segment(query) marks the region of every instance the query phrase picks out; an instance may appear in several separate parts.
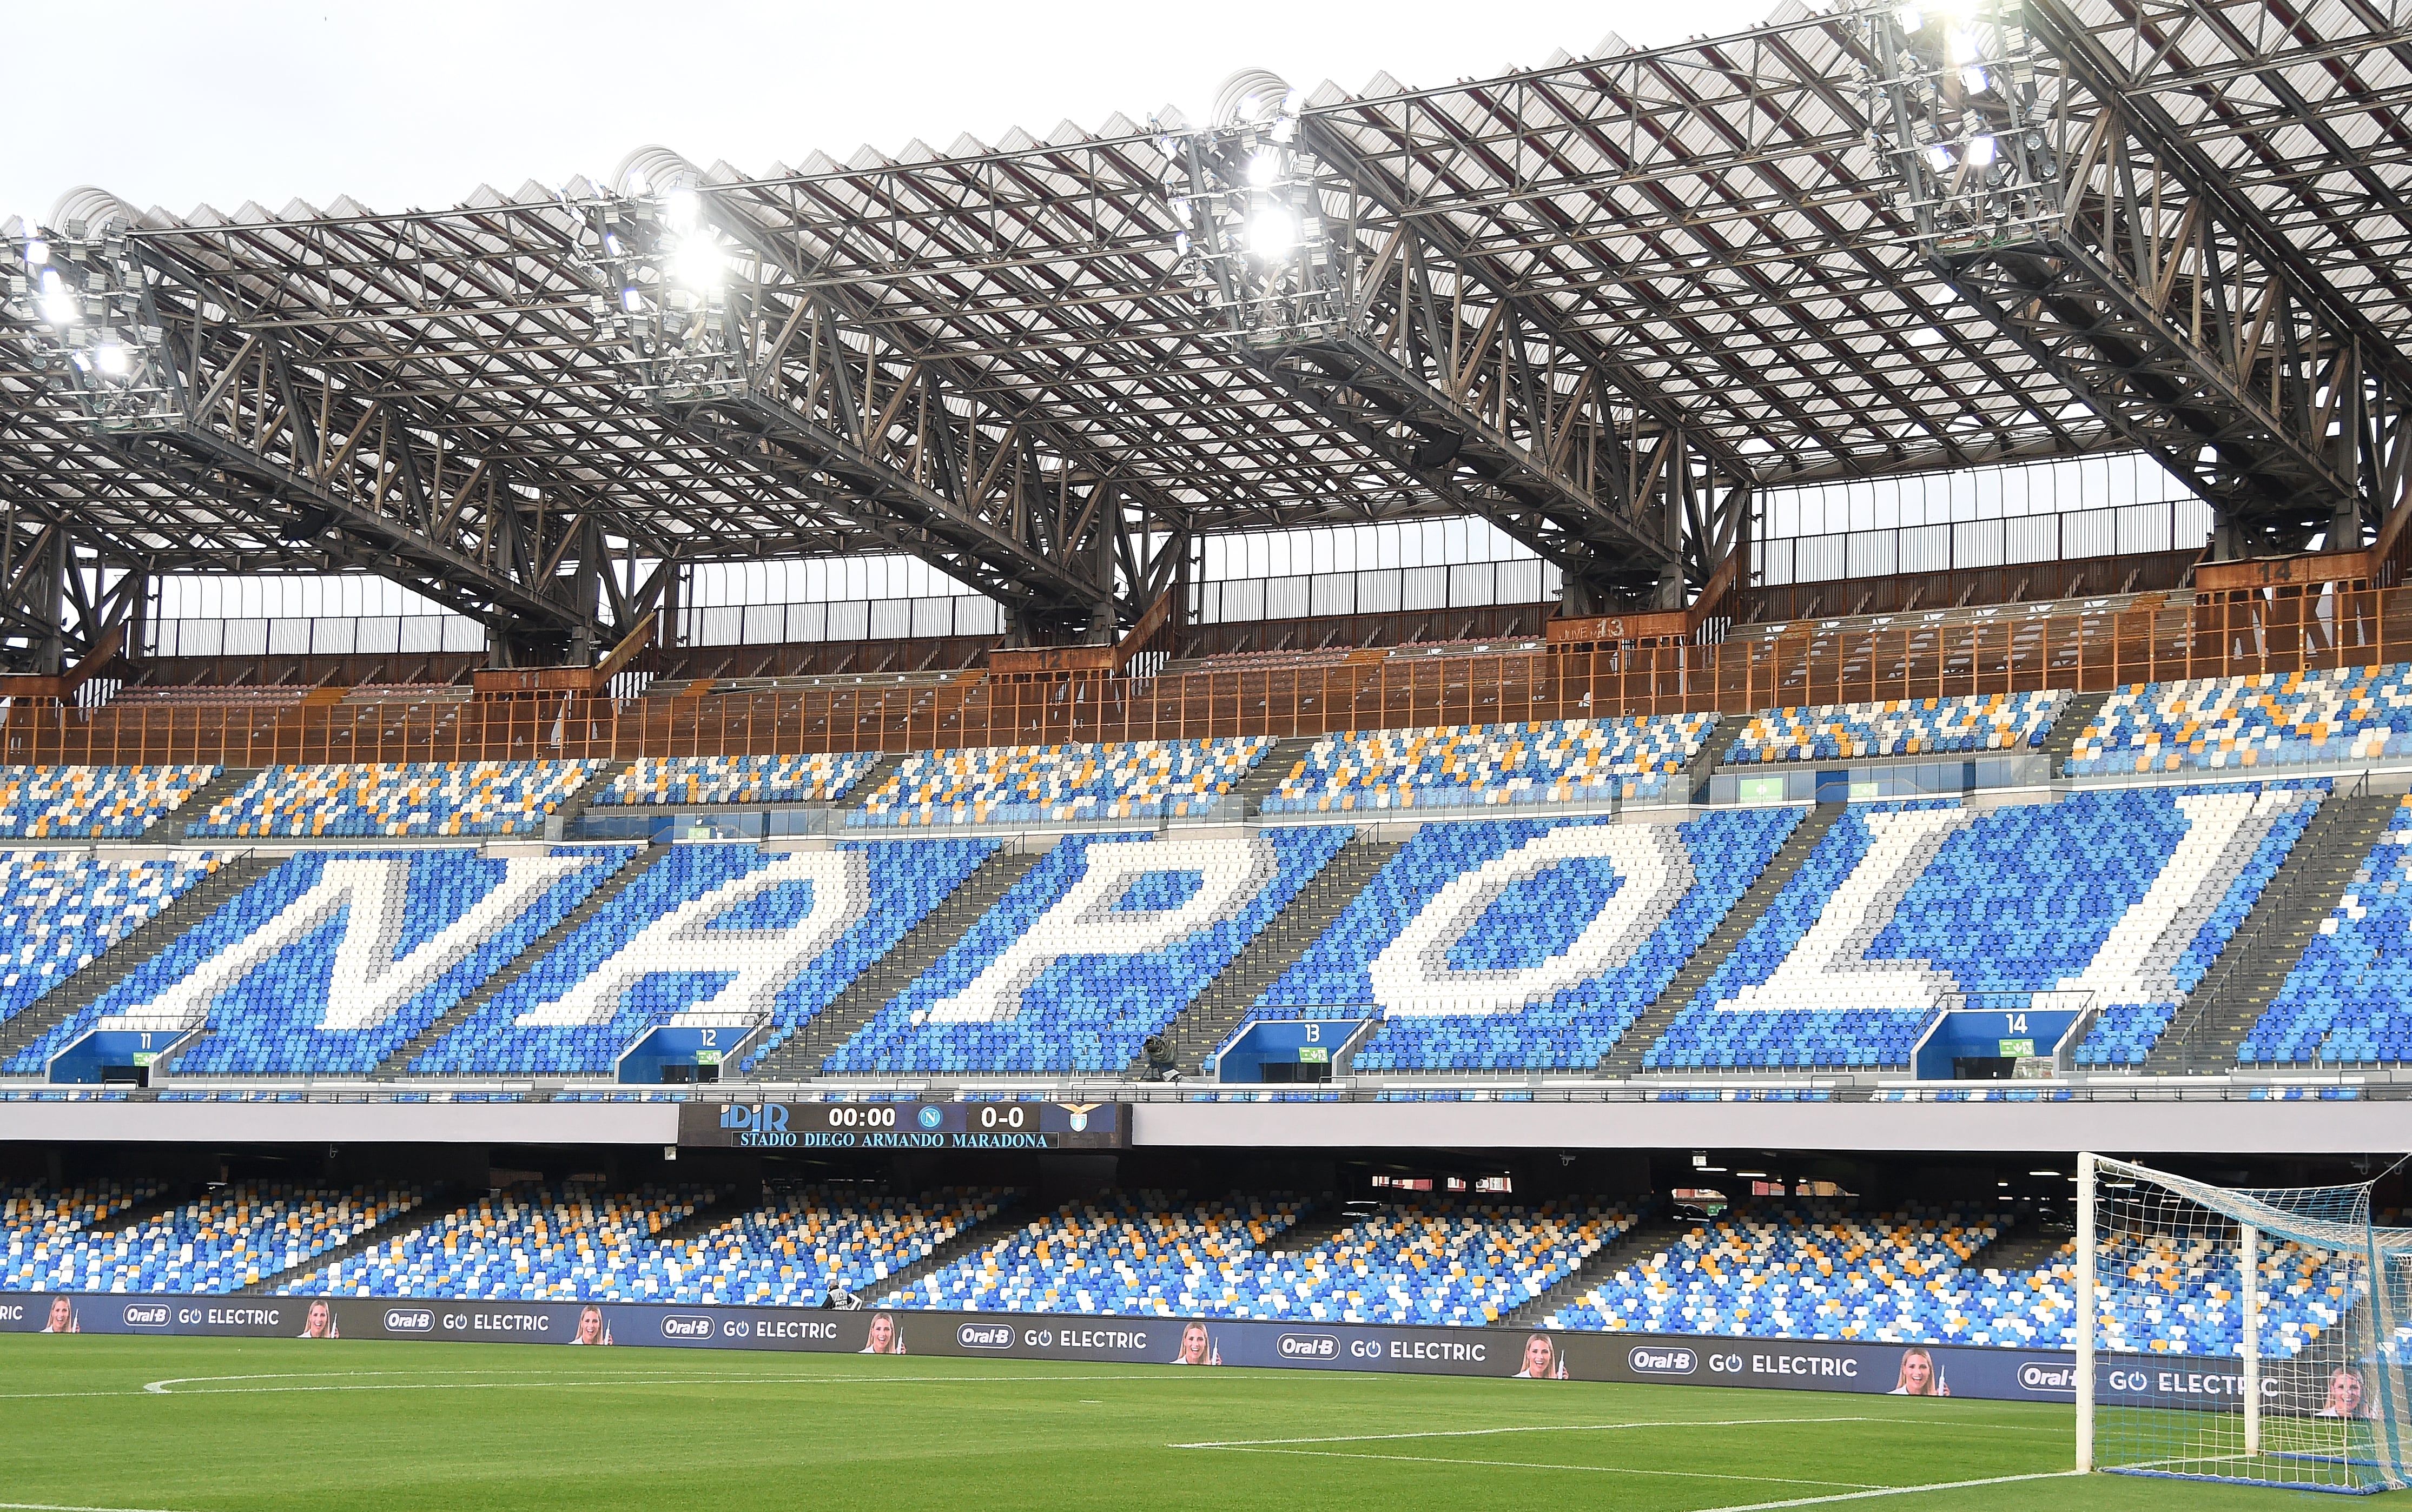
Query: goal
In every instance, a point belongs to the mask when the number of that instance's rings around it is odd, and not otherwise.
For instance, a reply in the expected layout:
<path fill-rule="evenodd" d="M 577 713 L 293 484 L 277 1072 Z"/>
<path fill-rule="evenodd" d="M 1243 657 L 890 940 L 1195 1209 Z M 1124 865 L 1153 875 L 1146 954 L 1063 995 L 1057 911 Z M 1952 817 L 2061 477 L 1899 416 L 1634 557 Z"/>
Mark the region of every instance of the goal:
<path fill-rule="evenodd" d="M 2368 1185 L 2293 1189 L 2228 1189 L 2103 1156 L 2079 1156 L 2077 1233 L 2071 1263 L 2076 1319 L 2077 1469 L 2346 1492 L 2372 1492 L 2406 1485 L 2412 1418 L 2405 1361 L 2412 1353 L 2412 1231 L 2376 1226 Z"/>

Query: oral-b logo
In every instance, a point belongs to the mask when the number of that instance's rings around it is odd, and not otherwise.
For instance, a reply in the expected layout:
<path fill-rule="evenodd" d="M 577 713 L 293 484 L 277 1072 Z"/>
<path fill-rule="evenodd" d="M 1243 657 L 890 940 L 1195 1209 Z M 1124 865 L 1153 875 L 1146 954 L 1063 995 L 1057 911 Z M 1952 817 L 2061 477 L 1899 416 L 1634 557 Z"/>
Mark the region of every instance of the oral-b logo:
<path fill-rule="evenodd" d="M 384 1326 L 389 1332 L 430 1332 L 434 1327 L 434 1315 L 430 1310 L 389 1309 L 384 1318 Z"/>
<path fill-rule="evenodd" d="M 1628 1367 L 1638 1373 L 1666 1375 L 1690 1375 L 1697 1370 L 1697 1357 L 1694 1351 L 1686 1348 L 1635 1347 L 1628 1352 Z"/>
<path fill-rule="evenodd" d="M 123 1309 L 123 1320 L 128 1327 L 163 1327 L 169 1321 L 169 1306 L 157 1304 L 129 1304 Z"/>
<path fill-rule="evenodd" d="M 743 1148 L 793 1147 L 798 1143 L 797 1137 L 788 1130 L 789 1110 L 784 1104 L 766 1103 L 757 1105 L 730 1104 L 723 1108 L 718 1123 L 719 1128 L 736 1133 L 736 1144 Z"/>
<path fill-rule="evenodd" d="M 1280 1358 L 1301 1359 L 1333 1359 L 1339 1357 L 1339 1342 L 1335 1336 L 1316 1334 L 1298 1334 L 1287 1333 L 1279 1336 L 1277 1343 L 1277 1353 Z"/>
<path fill-rule="evenodd" d="M 999 1350 L 1011 1347 L 1014 1336 L 1012 1326 L 1000 1324 L 963 1324 L 958 1329 L 958 1343 L 961 1347 L 978 1349 Z"/>
<path fill-rule="evenodd" d="M 713 1336 L 713 1325 L 710 1318 L 702 1316 L 669 1314 L 661 1319 L 661 1331 L 664 1337 L 673 1339 L 707 1339 Z"/>
<path fill-rule="evenodd" d="M 2018 1373 L 2019 1383 L 2023 1389 L 2040 1392 L 2074 1392 L 2076 1385 L 2076 1372 L 2073 1365 L 2031 1362 L 2023 1363 Z"/>

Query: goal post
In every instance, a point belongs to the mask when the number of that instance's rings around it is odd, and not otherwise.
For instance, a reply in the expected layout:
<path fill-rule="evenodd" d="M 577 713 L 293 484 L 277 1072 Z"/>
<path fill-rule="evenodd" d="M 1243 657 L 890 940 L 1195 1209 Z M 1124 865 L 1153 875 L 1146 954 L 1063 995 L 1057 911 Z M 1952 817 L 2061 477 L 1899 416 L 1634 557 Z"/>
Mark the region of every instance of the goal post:
<path fill-rule="evenodd" d="M 2231 1189 L 2086 1152 L 2077 1167 L 2077 1228 L 2069 1277 L 2073 1292 L 2078 1470 L 2367 1493 L 2407 1485 L 2412 1417 L 2405 1364 L 2412 1359 L 2412 1231 L 2375 1224 L 2369 1185 L 2282 1189 Z"/>

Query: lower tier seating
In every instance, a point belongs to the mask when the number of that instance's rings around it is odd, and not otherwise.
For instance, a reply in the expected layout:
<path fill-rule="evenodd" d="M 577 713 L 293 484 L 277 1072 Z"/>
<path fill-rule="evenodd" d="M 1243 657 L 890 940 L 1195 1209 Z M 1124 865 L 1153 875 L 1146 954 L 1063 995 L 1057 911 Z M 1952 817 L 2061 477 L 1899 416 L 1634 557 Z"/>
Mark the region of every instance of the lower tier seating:
<path fill-rule="evenodd" d="M 584 1182 L 518 1185 L 436 1218 L 428 1225 L 331 1264 L 287 1290 L 292 1295 L 532 1300 L 581 1300 L 617 1296 L 652 1300 L 678 1284 L 680 1272 L 657 1238 L 714 1198 L 709 1187 L 683 1185 L 611 1193 Z"/>
<path fill-rule="evenodd" d="M 2241 1064 L 2264 1065 L 2365 1066 L 2412 1064 L 2412 795 L 2397 808 L 2363 866 L 2239 1049 Z"/>
<path fill-rule="evenodd" d="M 997 1212 L 1016 1196 L 1010 1189 L 948 1188 L 914 1199 L 865 1198 L 831 1187 L 814 1187 L 772 1198 L 736 1218 L 669 1247 L 684 1252 L 665 1257 L 676 1263 L 675 1284 L 666 1291 L 640 1294 L 644 1275 L 596 1295 L 617 1299 L 771 1306 L 819 1307 L 837 1286 L 860 1296 L 874 1295 L 881 1283 Z"/>
<path fill-rule="evenodd" d="M 411 1061 L 414 1074 L 532 1073 L 607 1076 L 640 1034 L 662 1024 L 727 1029 L 731 1049 L 761 1028 L 752 1057 L 766 1054 L 816 1014 L 867 966 L 893 946 L 995 849 L 993 840 L 958 839 L 845 844 L 824 851 L 767 853 L 749 845 L 680 844 L 670 850 L 457 1028 Z"/>
<path fill-rule="evenodd" d="M 209 1195 L 127 1227 L 112 1227 L 104 1219 L 32 1242 L 21 1255 L 11 1244 L 10 1270 L 0 1285 L 7 1290 L 224 1293 L 273 1277 L 417 1206 L 421 1195 L 413 1187 L 322 1188 L 244 1181 L 214 1189 Z"/>
<path fill-rule="evenodd" d="M 1135 1191 L 1068 1204 L 925 1278 L 915 1287 L 884 1296 L 881 1305 L 1009 1312 L 1058 1312 L 1121 1315 L 1227 1314 L 1239 1295 L 1233 1273 L 1257 1259 L 1269 1240 L 1297 1221 L 1301 1205 L 1285 1197 L 1185 1202 L 1163 1193 Z"/>
<path fill-rule="evenodd" d="M 1118 1070 L 1218 974 L 1351 836 L 1347 827 L 1284 827 L 1243 833 L 1087 836 L 1064 838 L 943 956 L 828 1059 L 831 1073 Z"/>
<path fill-rule="evenodd" d="M 1468 820 L 1427 824 L 1367 885 L 1300 960 L 1257 1001 L 1267 1016 L 1384 1019 L 1352 1063 L 1360 1071 L 1399 1071 L 1536 1067 L 1589 1068 L 1612 1046 L 1744 893 L 1803 815 L 1798 807 L 1714 812 L 1675 826 L 1603 821 Z"/>

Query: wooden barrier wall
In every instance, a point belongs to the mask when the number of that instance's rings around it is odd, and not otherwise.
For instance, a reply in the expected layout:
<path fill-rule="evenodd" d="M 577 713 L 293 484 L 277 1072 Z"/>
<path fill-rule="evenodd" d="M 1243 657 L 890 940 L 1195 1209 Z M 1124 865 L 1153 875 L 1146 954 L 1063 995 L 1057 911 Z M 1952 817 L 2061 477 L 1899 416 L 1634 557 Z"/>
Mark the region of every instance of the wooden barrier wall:
<path fill-rule="evenodd" d="M 1150 678 L 966 679 L 940 687 L 791 690 L 665 699 L 491 699 L 444 705 L 315 705 L 269 712 L 240 707 L 17 706 L 7 718 L 7 762 L 214 762 L 243 768 L 286 762 L 433 760 L 921 749 L 1014 743 L 1325 733 L 1333 730 L 1705 711 L 1737 714 L 1777 707 L 2066 688 L 2096 692 L 2134 683 L 2369 665 L 2412 659 L 2412 588 L 2329 591 L 2317 585 L 2228 593 L 2221 602 L 2096 614 L 2028 617 L 2012 605 L 1984 623 L 1858 624 L 1829 630 L 1794 626 L 1774 637 L 1746 630 L 1718 644 L 1634 648 L 1567 645 L 1514 656 L 1398 658 L 1360 664 Z"/>

